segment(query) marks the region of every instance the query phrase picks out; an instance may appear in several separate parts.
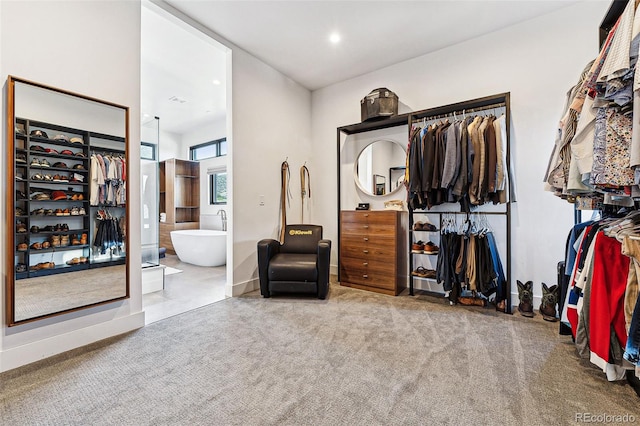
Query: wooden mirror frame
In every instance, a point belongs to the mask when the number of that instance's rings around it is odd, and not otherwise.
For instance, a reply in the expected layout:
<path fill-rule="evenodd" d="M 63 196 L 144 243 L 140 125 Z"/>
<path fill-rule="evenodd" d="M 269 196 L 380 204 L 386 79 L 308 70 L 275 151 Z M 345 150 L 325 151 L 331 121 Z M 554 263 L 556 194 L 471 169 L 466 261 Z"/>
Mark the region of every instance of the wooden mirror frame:
<path fill-rule="evenodd" d="M 124 116 L 124 137 L 119 139 L 124 139 L 124 154 L 126 162 L 126 174 L 130 176 L 131 167 L 129 163 L 128 148 L 130 130 L 129 107 L 79 94 L 12 76 L 8 76 L 7 82 L 6 123 L 7 121 L 6 136 L 7 145 L 6 180 L 8 193 L 6 197 L 6 213 L 7 221 L 5 231 L 6 266 L 5 287 L 5 296 L 6 320 L 9 327 L 82 310 L 88 308 L 124 300 L 130 298 L 130 257 L 129 253 L 130 213 L 129 204 L 131 200 L 129 185 L 126 185 L 125 224 L 127 231 L 124 236 L 123 240 L 125 256 L 125 295 L 69 308 L 16 321 L 15 285 L 16 279 L 15 259 L 16 253 L 16 227 L 15 202 L 16 180 L 15 172 L 16 166 L 15 156 L 16 148 L 16 120 L 15 87 L 16 83 L 24 84 L 30 86 L 103 106 L 121 109 Z M 87 215 L 91 221 L 90 204 Z M 29 175 L 24 177 L 29 180 Z M 57 275 L 49 275 L 53 278 Z M 75 273 L 71 271 L 67 273 Z"/>

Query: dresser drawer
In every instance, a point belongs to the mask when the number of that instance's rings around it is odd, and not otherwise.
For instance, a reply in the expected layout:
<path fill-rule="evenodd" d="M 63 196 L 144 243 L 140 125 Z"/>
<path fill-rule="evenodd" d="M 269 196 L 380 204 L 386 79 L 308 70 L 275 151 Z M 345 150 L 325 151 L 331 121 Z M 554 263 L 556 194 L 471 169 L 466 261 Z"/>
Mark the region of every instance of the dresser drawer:
<path fill-rule="evenodd" d="M 396 285 L 396 280 L 394 275 L 387 273 L 380 273 L 367 271 L 366 269 L 353 269 L 341 268 L 341 281 L 347 283 L 351 283 L 391 290 L 395 289 Z"/>
<path fill-rule="evenodd" d="M 349 243 L 342 239 L 341 242 L 341 256 L 345 256 L 353 258 L 367 258 L 386 261 L 394 264 L 394 259 L 398 256 L 395 245 L 391 243 L 385 244 Z"/>
<path fill-rule="evenodd" d="M 356 270 L 365 273 L 382 273 L 392 277 L 395 273 L 395 265 L 393 261 L 394 259 L 389 260 L 388 258 L 381 260 L 365 258 L 353 258 L 345 256 L 341 258 L 341 268 L 351 270 Z"/>
<path fill-rule="evenodd" d="M 373 225 L 375 224 L 395 227 L 397 216 L 397 211 L 341 211 L 341 221 L 343 224 L 348 223 L 356 223 Z"/>
<path fill-rule="evenodd" d="M 346 222 L 342 224 L 342 234 L 348 235 L 377 236 L 375 235 L 393 237 L 396 232 L 396 227 L 394 223 L 390 224 L 376 223 L 371 224 L 350 222 Z"/>

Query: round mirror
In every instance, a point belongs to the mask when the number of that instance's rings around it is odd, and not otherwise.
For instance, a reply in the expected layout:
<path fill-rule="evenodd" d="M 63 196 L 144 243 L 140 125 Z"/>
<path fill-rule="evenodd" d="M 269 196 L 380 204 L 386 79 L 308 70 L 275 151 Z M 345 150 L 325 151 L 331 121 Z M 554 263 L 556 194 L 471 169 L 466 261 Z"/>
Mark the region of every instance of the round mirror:
<path fill-rule="evenodd" d="M 396 141 L 387 139 L 380 139 L 372 142 L 365 147 L 359 154 L 355 163 L 354 172 L 354 179 L 358 188 L 365 193 L 374 196 L 382 196 L 391 194 L 404 187 L 403 183 L 405 173 L 406 155 L 403 145 Z"/>

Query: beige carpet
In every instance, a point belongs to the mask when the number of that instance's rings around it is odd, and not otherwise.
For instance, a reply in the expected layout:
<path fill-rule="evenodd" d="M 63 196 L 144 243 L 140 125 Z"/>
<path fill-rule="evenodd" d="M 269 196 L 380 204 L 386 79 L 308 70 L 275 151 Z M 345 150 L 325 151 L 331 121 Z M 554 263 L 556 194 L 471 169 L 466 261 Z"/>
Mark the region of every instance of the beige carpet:
<path fill-rule="evenodd" d="M 160 321 L 127 335 L 111 339 L 0 375 L 0 425 L 62 424 L 201 425 L 537 425 L 573 424 L 578 413 L 618 415 L 631 414 L 640 422 L 640 401 L 629 385 L 607 382 L 603 373 L 577 358 L 569 338 L 557 335 L 557 324 L 496 313 L 488 309 L 445 305 L 444 301 L 424 296 L 386 296 L 332 285 L 327 301 L 291 296 L 262 299 L 257 292 L 238 298 L 227 299 L 191 312 Z"/>

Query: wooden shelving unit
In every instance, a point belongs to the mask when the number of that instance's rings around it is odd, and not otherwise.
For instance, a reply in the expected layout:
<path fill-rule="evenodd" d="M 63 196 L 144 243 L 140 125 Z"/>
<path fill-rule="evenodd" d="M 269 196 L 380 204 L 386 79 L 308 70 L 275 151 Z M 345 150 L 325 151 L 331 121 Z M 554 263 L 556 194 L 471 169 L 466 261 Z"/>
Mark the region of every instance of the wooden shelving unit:
<path fill-rule="evenodd" d="M 199 229 L 200 203 L 200 170 L 198 162 L 178 159 L 168 159 L 160 163 L 160 212 L 166 213 L 166 221 L 160 223 L 160 245 L 166 248 L 168 253 L 175 254 L 171 241 L 170 232 L 174 230 L 193 229 Z"/>

